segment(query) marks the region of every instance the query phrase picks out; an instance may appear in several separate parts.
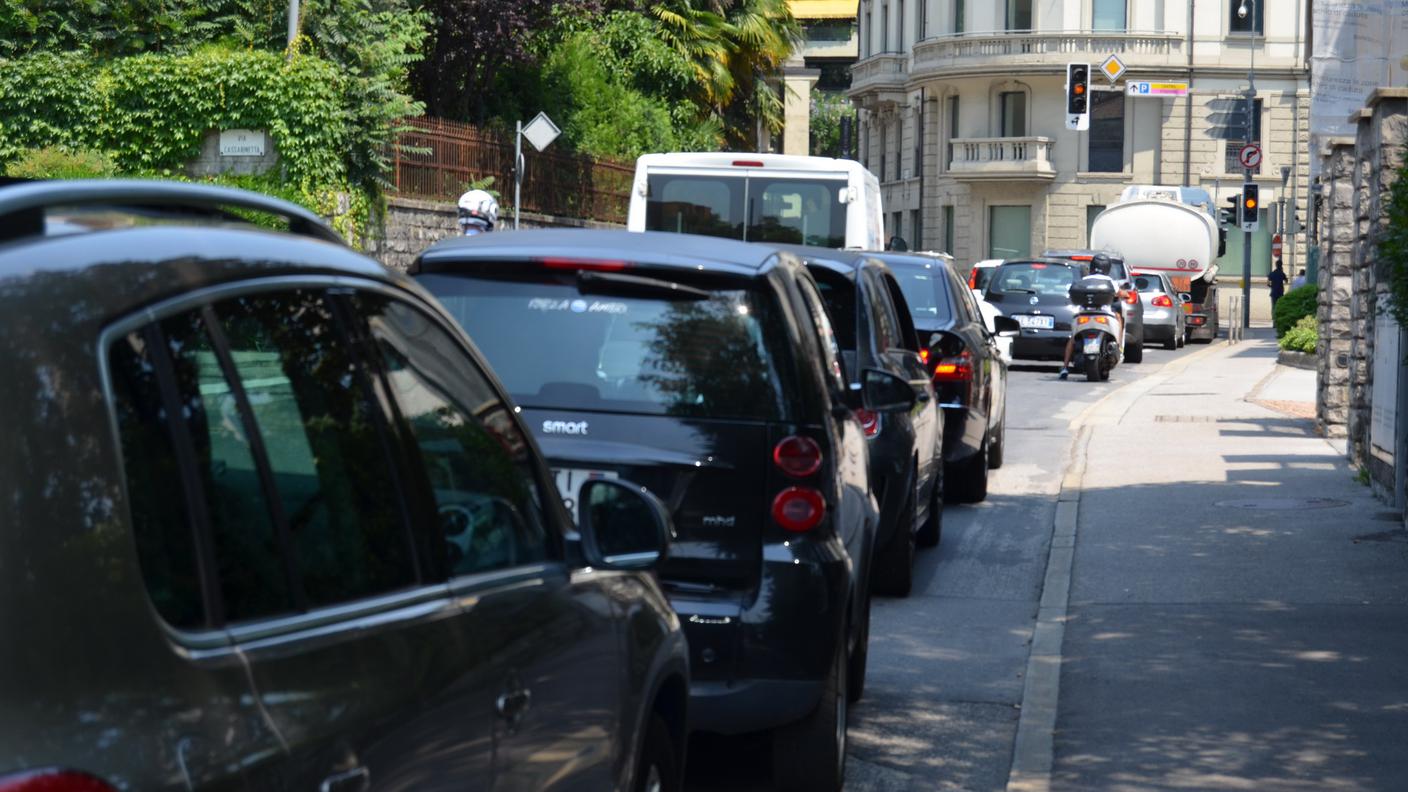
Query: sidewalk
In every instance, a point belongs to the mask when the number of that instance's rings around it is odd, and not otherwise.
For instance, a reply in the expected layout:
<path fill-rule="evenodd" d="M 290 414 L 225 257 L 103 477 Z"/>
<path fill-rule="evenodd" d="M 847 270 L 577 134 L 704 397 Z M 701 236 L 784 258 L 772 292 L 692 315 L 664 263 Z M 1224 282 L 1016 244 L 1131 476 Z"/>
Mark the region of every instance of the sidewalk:
<path fill-rule="evenodd" d="M 1053 775 L 1055 789 L 1398 789 L 1408 780 L 1408 676 L 1408 536 L 1359 482 L 1341 454 L 1313 430 L 1314 373 L 1277 366 L 1270 332 L 1253 330 L 1245 342 L 1194 354 L 1114 394 L 1091 412 L 1064 644 Z"/>

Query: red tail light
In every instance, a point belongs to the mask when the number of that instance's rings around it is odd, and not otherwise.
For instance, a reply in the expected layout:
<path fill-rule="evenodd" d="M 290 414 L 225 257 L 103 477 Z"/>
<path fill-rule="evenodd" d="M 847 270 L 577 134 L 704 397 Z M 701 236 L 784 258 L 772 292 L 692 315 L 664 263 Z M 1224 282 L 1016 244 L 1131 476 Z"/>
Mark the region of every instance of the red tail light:
<path fill-rule="evenodd" d="M 863 408 L 858 408 L 853 411 L 862 427 L 867 438 L 872 438 L 878 435 L 880 427 L 880 417 L 876 412 Z"/>
<path fill-rule="evenodd" d="M 816 528 L 825 515 L 825 503 L 821 493 L 814 489 L 803 487 L 790 487 L 778 493 L 773 502 L 771 511 L 774 521 L 786 531 L 800 533 Z"/>
<path fill-rule="evenodd" d="M 927 348 L 921 348 L 919 354 L 922 362 L 926 364 L 928 363 L 930 356 L 930 350 Z"/>
<path fill-rule="evenodd" d="M 968 285 L 970 289 L 977 289 L 977 276 L 978 268 L 975 266 L 970 272 L 970 276 L 968 280 Z"/>
<path fill-rule="evenodd" d="M 967 381 L 973 378 L 972 356 L 969 350 L 964 350 L 959 355 L 940 359 L 934 369 L 933 379 L 937 382 Z"/>
<path fill-rule="evenodd" d="M 814 474 L 820 469 L 823 459 L 821 449 L 813 439 L 805 436 L 793 435 L 783 439 L 774 448 L 773 459 L 778 468 L 788 475 L 799 478 Z"/>
<path fill-rule="evenodd" d="M 1134 289 L 1129 289 L 1124 296 L 1124 302 L 1131 305 L 1136 304 L 1139 299 L 1139 293 Z"/>
<path fill-rule="evenodd" d="M 0 792 L 116 792 L 112 786 L 88 774 L 70 770 L 44 769 L 0 778 Z"/>
<path fill-rule="evenodd" d="M 545 258 L 540 261 L 544 267 L 555 270 L 596 271 L 617 272 L 628 268 L 627 262 L 615 260 L 581 259 L 569 258 Z"/>
<path fill-rule="evenodd" d="M 759 168 L 764 167 L 764 163 L 762 161 L 754 160 L 736 160 L 731 163 L 736 167 L 752 167 Z"/>
<path fill-rule="evenodd" d="M 1151 305 L 1157 307 L 1171 308 L 1173 305 L 1172 299 L 1168 295 L 1160 294 L 1152 299 Z"/>

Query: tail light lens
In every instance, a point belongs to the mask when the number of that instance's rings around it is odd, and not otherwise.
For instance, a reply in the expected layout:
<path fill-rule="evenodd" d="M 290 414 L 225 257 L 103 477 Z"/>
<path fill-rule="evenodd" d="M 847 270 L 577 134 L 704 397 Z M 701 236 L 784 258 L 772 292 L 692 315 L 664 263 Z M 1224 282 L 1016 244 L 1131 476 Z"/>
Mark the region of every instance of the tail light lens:
<path fill-rule="evenodd" d="M 115 792 L 114 788 L 96 777 L 78 771 L 51 769 L 44 769 L 17 774 L 0 778 L 0 792 Z"/>
<path fill-rule="evenodd" d="M 1139 295 L 1138 291 L 1134 289 L 1129 289 L 1124 296 L 1124 302 L 1131 305 L 1136 304 L 1139 299 Z"/>
<path fill-rule="evenodd" d="M 1167 295 L 1161 294 L 1151 299 L 1151 305 L 1157 307 L 1171 308 L 1173 305 L 1172 299 Z"/>
<path fill-rule="evenodd" d="M 820 469 L 823 459 L 821 449 L 813 439 L 798 434 L 783 439 L 774 448 L 773 459 L 778 468 L 788 475 L 794 477 L 803 477 L 812 475 Z"/>
<path fill-rule="evenodd" d="M 858 408 L 853 411 L 862 427 L 867 438 L 872 438 L 878 435 L 880 426 L 880 418 L 878 413 L 864 408 Z"/>
<path fill-rule="evenodd" d="M 927 348 L 921 348 L 919 355 L 922 362 L 927 365 L 930 358 L 930 350 Z"/>
<path fill-rule="evenodd" d="M 825 502 L 820 492 L 814 489 L 805 487 L 790 487 L 778 493 L 773 502 L 771 511 L 774 521 L 784 529 L 790 532 L 800 533 L 809 531 L 817 526 L 825 515 Z"/>
<path fill-rule="evenodd" d="M 978 268 L 974 267 L 970 272 L 970 276 L 968 280 L 968 285 L 970 289 L 977 289 L 977 278 Z"/>
<path fill-rule="evenodd" d="M 541 259 L 542 266 L 551 270 L 614 272 L 624 271 L 630 267 L 626 261 L 612 260 L 563 258 L 548 257 Z"/>
<path fill-rule="evenodd" d="M 940 382 L 969 381 L 973 376 L 972 356 L 969 350 L 964 350 L 959 355 L 940 359 L 935 366 L 933 377 L 935 381 Z"/>

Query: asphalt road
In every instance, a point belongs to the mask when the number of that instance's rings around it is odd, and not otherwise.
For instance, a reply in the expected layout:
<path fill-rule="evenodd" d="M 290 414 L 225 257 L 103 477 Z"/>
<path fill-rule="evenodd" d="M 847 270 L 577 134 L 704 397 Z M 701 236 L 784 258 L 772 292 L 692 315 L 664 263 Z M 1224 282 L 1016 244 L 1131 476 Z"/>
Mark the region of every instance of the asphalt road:
<path fill-rule="evenodd" d="M 1073 446 L 1069 422 L 1096 400 L 1170 361 L 1202 348 L 1195 345 L 1176 352 L 1148 348 L 1143 364 L 1117 367 L 1108 383 L 1087 383 L 1082 376 L 1059 382 L 1055 366 L 1016 365 L 1010 373 L 1005 466 L 991 474 L 988 500 L 979 505 L 946 507 L 941 546 L 919 553 L 914 593 L 906 599 L 877 598 L 873 603 L 870 660 L 865 698 L 850 711 L 847 790 L 1004 790 L 1009 774 L 1031 639 L 1053 526 L 1056 496 Z M 691 741 L 687 788 L 695 792 L 718 790 L 765 790 L 770 787 L 768 741 L 764 735 L 726 739 L 704 735 Z"/>

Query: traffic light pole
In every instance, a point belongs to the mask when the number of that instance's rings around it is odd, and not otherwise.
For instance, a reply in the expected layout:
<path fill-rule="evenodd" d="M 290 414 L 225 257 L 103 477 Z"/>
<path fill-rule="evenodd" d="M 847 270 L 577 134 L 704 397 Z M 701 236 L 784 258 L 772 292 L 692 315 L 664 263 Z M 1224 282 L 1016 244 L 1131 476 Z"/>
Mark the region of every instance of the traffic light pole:
<path fill-rule="evenodd" d="M 1251 249 L 1253 232 L 1245 230 L 1244 222 L 1242 289 L 1242 328 L 1248 328 L 1250 324 L 1250 311 Z M 1254 80 L 1256 41 L 1251 39 L 1249 49 L 1252 57 L 1248 75 L 1248 87 L 1246 93 L 1245 123 L 1247 143 L 1252 143 L 1253 132 L 1255 128 L 1255 120 L 1254 116 L 1256 91 Z M 1244 195 L 1246 185 L 1251 184 L 1253 179 L 1252 169 L 1244 166 Z M 1255 30 L 1256 10 L 1257 0 L 1249 0 L 1253 31 Z M 1260 211 L 1258 205 L 1254 211 Z"/>

